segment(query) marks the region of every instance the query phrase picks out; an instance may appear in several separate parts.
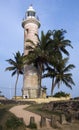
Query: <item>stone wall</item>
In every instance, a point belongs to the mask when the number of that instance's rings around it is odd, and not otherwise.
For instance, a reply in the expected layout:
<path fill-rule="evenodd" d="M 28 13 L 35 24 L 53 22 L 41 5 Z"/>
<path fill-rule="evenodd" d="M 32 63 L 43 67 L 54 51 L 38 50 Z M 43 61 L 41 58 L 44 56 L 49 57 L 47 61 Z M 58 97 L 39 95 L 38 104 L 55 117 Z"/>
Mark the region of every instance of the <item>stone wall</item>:
<path fill-rule="evenodd" d="M 45 104 L 42 109 L 46 111 L 50 111 L 50 112 L 62 114 L 63 113 L 66 117 L 66 118 L 68 121 L 74 119 L 78 119 L 79 121 L 79 100 L 72 100 L 74 101 L 70 100 L 68 101 L 56 101 L 48 103 Z"/>

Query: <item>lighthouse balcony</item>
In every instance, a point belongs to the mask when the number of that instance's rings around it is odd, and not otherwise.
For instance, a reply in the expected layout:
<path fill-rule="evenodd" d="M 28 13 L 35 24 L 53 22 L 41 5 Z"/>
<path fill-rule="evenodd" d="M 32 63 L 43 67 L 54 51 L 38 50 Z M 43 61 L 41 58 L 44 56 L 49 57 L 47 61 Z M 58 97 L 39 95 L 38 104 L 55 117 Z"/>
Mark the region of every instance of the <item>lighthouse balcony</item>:
<path fill-rule="evenodd" d="M 39 21 L 39 17 L 38 16 L 28 15 L 30 16 L 26 16 L 23 18 L 23 22 L 24 21 L 30 18 L 33 18 Z"/>
<path fill-rule="evenodd" d="M 33 23 L 37 24 L 38 27 L 40 27 L 40 23 L 39 18 L 32 16 L 27 17 L 23 18 L 22 25 L 23 29 L 25 25 L 25 24 L 29 23 Z"/>

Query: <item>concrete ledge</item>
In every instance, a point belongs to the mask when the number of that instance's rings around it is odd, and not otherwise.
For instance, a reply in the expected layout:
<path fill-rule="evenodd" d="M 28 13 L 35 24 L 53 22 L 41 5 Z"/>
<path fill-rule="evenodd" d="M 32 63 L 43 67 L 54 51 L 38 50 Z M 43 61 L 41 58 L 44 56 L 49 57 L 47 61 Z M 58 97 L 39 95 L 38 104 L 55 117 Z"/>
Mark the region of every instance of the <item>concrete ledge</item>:
<path fill-rule="evenodd" d="M 35 101 L 37 103 L 48 103 L 52 101 L 65 101 L 70 100 L 70 97 L 65 97 L 57 98 L 53 97 L 49 97 L 47 98 L 43 98 L 31 99 L 22 99 L 18 98 L 17 100 L 24 101 Z"/>

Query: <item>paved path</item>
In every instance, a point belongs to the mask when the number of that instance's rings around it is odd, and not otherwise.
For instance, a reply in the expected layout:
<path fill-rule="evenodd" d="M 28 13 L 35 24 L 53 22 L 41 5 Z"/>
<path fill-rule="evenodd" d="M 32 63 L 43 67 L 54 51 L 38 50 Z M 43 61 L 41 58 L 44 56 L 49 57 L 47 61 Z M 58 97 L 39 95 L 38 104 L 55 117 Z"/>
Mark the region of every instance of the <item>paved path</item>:
<path fill-rule="evenodd" d="M 28 105 L 18 105 L 20 106 L 15 106 L 10 109 L 9 111 L 16 115 L 18 117 L 23 118 L 26 125 L 29 125 L 30 119 L 30 117 L 33 117 L 31 116 L 35 117 L 35 121 L 39 129 L 40 124 L 41 116 L 38 115 L 34 113 L 24 110 L 24 108 L 28 107 Z M 46 122 L 47 125 L 46 128 L 50 129 L 49 123 L 47 119 Z"/>

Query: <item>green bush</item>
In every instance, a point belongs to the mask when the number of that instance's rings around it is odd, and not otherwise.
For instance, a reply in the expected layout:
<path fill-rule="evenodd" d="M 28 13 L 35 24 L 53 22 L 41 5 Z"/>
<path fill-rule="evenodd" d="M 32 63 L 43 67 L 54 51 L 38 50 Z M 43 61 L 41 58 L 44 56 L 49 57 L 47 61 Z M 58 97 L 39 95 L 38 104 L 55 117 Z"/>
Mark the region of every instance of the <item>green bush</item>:
<path fill-rule="evenodd" d="M 71 94 L 66 93 L 62 91 L 55 93 L 53 97 L 67 97 Z"/>
<path fill-rule="evenodd" d="M 6 127 L 14 130 L 19 127 L 24 125 L 23 121 L 20 119 L 14 116 L 11 116 L 6 122 Z"/>

